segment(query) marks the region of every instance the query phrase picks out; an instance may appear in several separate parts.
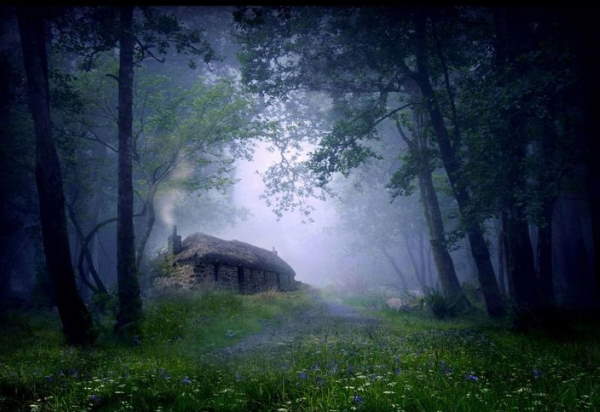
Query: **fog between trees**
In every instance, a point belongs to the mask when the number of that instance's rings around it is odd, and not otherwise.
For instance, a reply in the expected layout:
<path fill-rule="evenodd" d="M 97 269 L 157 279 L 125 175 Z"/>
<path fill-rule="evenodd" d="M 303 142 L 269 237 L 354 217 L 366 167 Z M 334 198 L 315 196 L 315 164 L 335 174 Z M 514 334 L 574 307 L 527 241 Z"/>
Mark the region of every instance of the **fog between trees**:
<path fill-rule="evenodd" d="M 400 296 L 437 292 L 464 310 L 476 305 L 495 318 L 512 310 L 528 325 L 561 311 L 592 311 L 598 303 L 599 191 L 597 127 L 593 118 L 597 63 L 589 59 L 596 37 L 581 10 L 542 8 L 422 7 L 390 8 L 251 7 L 3 8 L 2 13 L 2 121 L 2 259 L 0 292 L 6 305 L 58 305 L 69 339 L 80 344 L 94 339 L 74 330 L 90 328 L 86 306 L 99 294 L 115 294 L 119 299 L 118 331 L 135 324 L 141 315 L 142 298 L 149 293 L 153 260 L 164 247 L 175 224 L 183 237 L 198 231 L 275 250 L 296 270 L 297 280 L 314 285 Z"/>

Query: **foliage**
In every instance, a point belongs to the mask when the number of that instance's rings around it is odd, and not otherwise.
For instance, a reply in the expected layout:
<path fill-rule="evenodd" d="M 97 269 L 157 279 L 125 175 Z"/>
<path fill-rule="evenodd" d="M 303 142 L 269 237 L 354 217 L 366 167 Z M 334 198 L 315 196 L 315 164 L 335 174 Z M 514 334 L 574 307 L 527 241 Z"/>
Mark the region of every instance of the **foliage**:
<path fill-rule="evenodd" d="M 424 299 L 425 305 L 437 319 L 444 319 L 454 317 L 459 314 L 459 301 L 446 297 L 439 290 L 431 289 L 426 292 Z"/>

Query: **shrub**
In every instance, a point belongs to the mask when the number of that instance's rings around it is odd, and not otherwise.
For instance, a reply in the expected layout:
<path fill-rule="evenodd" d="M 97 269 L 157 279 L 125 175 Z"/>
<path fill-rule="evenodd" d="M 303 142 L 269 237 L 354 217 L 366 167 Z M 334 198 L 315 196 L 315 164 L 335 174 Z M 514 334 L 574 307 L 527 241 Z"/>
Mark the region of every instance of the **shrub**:
<path fill-rule="evenodd" d="M 424 299 L 425 304 L 429 309 L 434 316 L 439 319 L 443 319 L 456 316 L 458 313 L 458 302 L 448 298 L 438 291 L 433 289 L 431 289 L 425 294 Z"/>

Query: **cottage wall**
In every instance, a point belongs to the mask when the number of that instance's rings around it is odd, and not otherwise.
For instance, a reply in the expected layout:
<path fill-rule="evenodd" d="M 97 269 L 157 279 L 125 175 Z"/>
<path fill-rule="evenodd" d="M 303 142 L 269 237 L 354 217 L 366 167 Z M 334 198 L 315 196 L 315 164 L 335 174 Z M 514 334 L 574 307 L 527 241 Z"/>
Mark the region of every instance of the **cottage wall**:
<path fill-rule="evenodd" d="M 171 277 L 161 278 L 157 279 L 157 286 L 164 287 L 170 287 L 188 289 L 196 288 L 203 289 L 211 289 L 216 287 L 247 294 L 258 293 L 273 289 L 285 291 L 292 290 L 291 285 L 290 276 L 274 272 L 233 266 L 225 264 L 214 264 L 200 261 L 196 261 L 177 265 L 177 274 Z"/>
<path fill-rule="evenodd" d="M 283 291 L 289 291 L 293 289 L 292 281 L 291 276 L 284 274 L 280 274 L 279 281 L 279 289 Z"/>
<path fill-rule="evenodd" d="M 239 289 L 238 271 L 237 267 L 222 264 L 218 266 L 217 282 L 218 286 L 227 289 L 238 291 Z"/>
<path fill-rule="evenodd" d="M 275 290 L 279 289 L 278 286 L 278 274 L 274 272 L 267 271 L 266 273 L 265 271 L 265 281 L 264 285 L 267 290 L 271 289 L 275 289 Z"/>

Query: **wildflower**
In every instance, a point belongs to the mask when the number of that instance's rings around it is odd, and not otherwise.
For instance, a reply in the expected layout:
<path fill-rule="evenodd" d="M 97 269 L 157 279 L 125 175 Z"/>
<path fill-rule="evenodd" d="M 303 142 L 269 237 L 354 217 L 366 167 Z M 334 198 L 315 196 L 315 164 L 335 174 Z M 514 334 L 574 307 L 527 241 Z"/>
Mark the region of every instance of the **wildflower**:
<path fill-rule="evenodd" d="M 185 376 L 182 380 L 182 383 L 187 384 L 191 384 L 191 379 L 189 377 Z"/>
<path fill-rule="evenodd" d="M 541 377 L 542 376 L 542 372 L 538 369 L 534 369 L 532 370 L 532 374 L 535 380 Z"/>
<path fill-rule="evenodd" d="M 90 396 L 89 394 L 88 400 L 91 402 L 96 403 L 100 401 L 101 397 L 95 394 L 91 394 Z"/>
<path fill-rule="evenodd" d="M 475 382 L 479 380 L 479 377 L 475 375 L 471 374 L 467 374 L 469 375 L 466 375 L 465 379 L 471 381 Z"/>
<path fill-rule="evenodd" d="M 307 379 L 308 375 L 304 372 L 299 372 L 298 374 L 298 378 L 303 380 Z"/>
<path fill-rule="evenodd" d="M 47 380 L 45 381 L 52 382 L 54 378 L 53 377 L 52 375 L 48 375 L 44 377 Z"/>
<path fill-rule="evenodd" d="M 354 395 L 352 401 L 353 403 L 358 404 L 362 403 L 364 402 L 364 398 L 360 395 Z"/>
<path fill-rule="evenodd" d="M 324 383 L 325 382 L 323 378 L 319 376 L 319 377 L 316 378 L 316 381 L 317 385 L 322 386 Z"/>
<path fill-rule="evenodd" d="M 447 363 L 443 361 L 441 361 L 440 364 L 440 369 L 443 374 L 448 375 L 452 373 L 453 371 L 453 369 L 449 367 Z"/>

